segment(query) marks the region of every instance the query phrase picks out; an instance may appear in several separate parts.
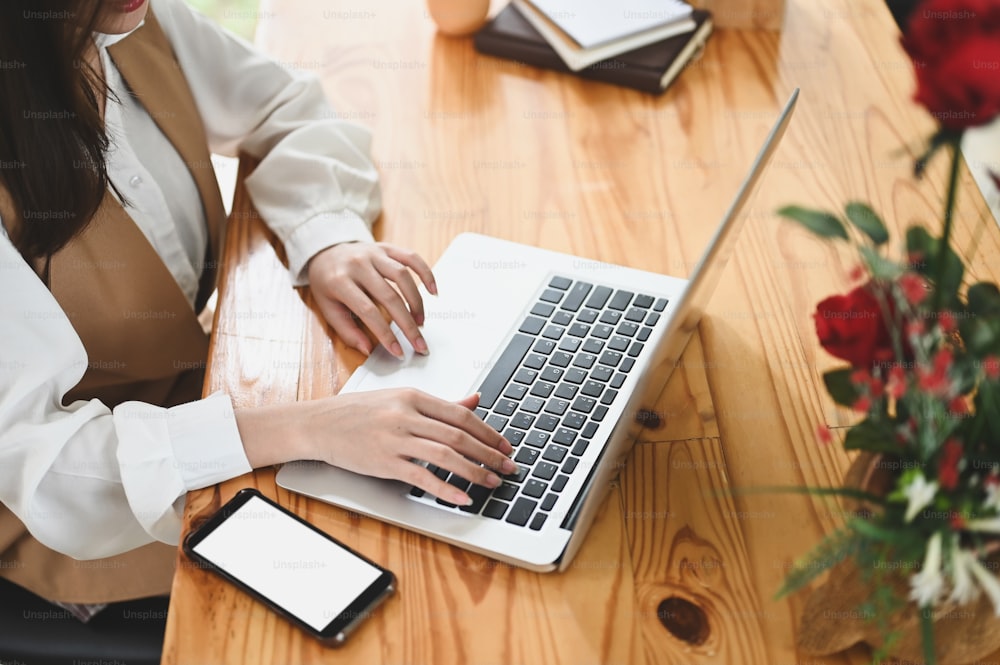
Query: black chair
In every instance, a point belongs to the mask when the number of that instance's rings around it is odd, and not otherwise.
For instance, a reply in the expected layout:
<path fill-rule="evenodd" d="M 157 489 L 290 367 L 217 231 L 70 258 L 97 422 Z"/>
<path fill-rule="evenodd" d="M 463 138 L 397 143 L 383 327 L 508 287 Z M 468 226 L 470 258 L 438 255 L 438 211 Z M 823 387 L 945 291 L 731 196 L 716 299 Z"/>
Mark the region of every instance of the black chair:
<path fill-rule="evenodd" d="M 157 597 L 111 604 L 85 624 L 58 607 L 6 580 L 0 579 L 0 665 L 70 665 L 89 662 L 114 663 L 118 665 L 159 665 L 161 657 L 168 604 L 168 597 Z"/>

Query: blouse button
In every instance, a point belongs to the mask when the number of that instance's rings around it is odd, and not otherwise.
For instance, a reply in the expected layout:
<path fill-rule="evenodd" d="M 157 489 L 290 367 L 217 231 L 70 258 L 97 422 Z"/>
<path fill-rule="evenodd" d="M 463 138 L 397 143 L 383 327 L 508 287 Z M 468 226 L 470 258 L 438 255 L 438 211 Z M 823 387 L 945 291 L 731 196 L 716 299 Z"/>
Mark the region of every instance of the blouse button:
<path fill-rule="evenodd" d="M 129 180 L 129 184 L 133 187 L 138 188 L 143 182 L 143 178 L 138 175 L 133 175 Z"/>

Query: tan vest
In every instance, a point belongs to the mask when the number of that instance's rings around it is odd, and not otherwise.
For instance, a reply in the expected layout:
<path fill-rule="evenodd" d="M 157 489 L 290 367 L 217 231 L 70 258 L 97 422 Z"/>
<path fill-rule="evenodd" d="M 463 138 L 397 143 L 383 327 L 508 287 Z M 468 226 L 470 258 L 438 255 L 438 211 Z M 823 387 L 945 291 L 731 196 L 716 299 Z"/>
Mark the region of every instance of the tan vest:
<path fill-rule="evenodd" d="M 50 258 L 46 284 L 69 318 L 87 350 L 89 366 L 80 383 L 69 392 L 64 403 L 97 397 L 110 407 L 131 399 L 169 406 L 200 398 L 209 341 L 176 281 L 122 206 L 108 192 L 88 229 Z M 199 311 L 213 288 L 226 216 L 210 160 L 205 131 L 190 90 L 167 39 L 151 12 L 142 28 L 108 50 L 131 90 L 184 160 L 197 185 L 208 224 L 210 244 L 197 305 Z M 0 504 L 0 575 L 49 599 L 70 602 L 106 602 L 169 593 L 177 549 L 158 542 L 106 560 L 77 561 L 39 544 L 8 509 Z M 21 220 L 5 192 L 0 191 L 0 215 L 15 239 Z"/>

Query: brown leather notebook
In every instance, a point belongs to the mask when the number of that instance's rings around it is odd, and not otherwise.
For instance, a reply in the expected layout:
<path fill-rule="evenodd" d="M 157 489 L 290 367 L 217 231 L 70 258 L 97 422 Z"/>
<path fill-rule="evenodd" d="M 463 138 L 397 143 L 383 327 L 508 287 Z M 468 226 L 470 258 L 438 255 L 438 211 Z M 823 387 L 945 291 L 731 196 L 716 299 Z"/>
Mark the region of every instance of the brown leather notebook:
<path fill-rule="evenodd" d="M 504 58 L 543 68 L 574 74 L 580 77 L 632 88 L 655 94 L 662 93 L 695 55 L 699 53 L 713 28 L 711 14 L 704 10 L 694 10 L 692 17 L 697 25 L 692 32 L 675 36 L 594 64 L 577 72 L 572 72 L 541 35 L 520 13 L 515 7 L 508 5 L 491 21 L 478 32 L 473 40 L 479 52 Z"/>

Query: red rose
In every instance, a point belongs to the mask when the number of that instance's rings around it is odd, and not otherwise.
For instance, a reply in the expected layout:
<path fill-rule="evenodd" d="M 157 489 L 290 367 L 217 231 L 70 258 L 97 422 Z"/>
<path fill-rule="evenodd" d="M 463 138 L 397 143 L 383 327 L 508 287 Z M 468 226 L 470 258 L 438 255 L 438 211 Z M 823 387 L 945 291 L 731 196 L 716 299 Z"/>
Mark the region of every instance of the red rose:
<path fill-rule="evenodd" d="M 926 0 L 913 10 L 902 45 L 914 62 L 917 85 L 915 100 L 925 106 L 943 127 L 958 130 L 987 123 L 1000 113 L 1000 4 L 993 0 Z"/>
<path fill-rule="evenodd" d="M 958 483 L 959 477 L 959 464 L 963 455 L 963 448 L 961 443 L 954 439 L 949 439 L 944 445 L 939 463 L 938 476 L 938 480 L 941 488 L 949 491 L 955 489 Z"/>
<path fill-rule="evenodd" d="M 893 360 L 892 342 L 879 302 L 873 294 L 870 283 L 855 289 L 846 295 L 831 296 L 818 304 L 814 317 L 818 339 L 823 348 L 832 355 L 847 361 L 857 368 L 869 368 L 876 362 L 884 362 Z"/>

